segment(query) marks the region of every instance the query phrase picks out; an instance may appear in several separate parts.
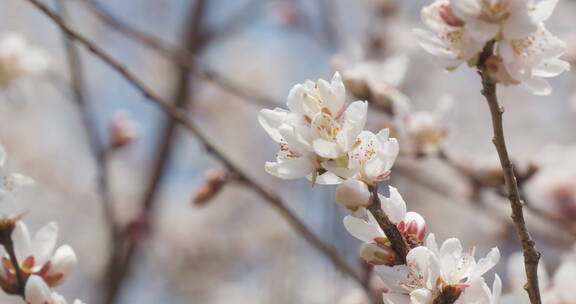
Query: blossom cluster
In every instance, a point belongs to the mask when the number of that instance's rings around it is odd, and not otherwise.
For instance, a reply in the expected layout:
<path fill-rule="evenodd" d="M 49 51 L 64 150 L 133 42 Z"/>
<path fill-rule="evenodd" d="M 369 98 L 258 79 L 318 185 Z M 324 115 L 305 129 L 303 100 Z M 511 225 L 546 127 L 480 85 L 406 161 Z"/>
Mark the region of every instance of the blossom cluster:
<path fill-rule="evenodd" d="M 68 245 L 63 245 L 57 248 L 58 226 L 53 222 L 49 223 L 32 235 L 20 216 L 2 215 L 0 219 L 0 256 L 2 263 L 0 267 L 0 288 L 9 294 L 22 294 L 21 280 L 26 283 L 23 289 L 24 298 L 28 304 L 67 304 L 66 300 L 51 289 L 62 284 L 66 280 L 77 264 L 77 258 L 73 249 Z M 0 175 L 0 203 L 4 204 L 8 201 L 13 201 L 18 190 L 33 183 L 32 178 L 16 173 Z M 0 145 L 0 169 L 5 163 L 7 154 L 4 148 Z M 77 299 L 74 304 L 82 304 Z"/>
<path fill-rule="evenodd" d="M 500 303 L 501 281 L 497 275 L 491 291 L 482 276 L 498 262 L 500 255 L 497 248 L 493 248 L 486 257 L 475 261 L 474 250 L 464 251 L 459 239 L 451 238 L 438 247 L 434 234 L 428 234 L 424 218 L 416 212 L 407 212 L 406 203 L 396 188 L 386 185 L 382 194 L 376 193 L 377 183 L 389 180 L 391 169 L 399 152 L 399 143 L 395 138 L 391 138 L 388 129 L 384 129 L 375 134 L 364 129 L 367 118 L 367 104 L 364 100 L 346 104 L 346 91 L 340 76 L 337 72 L 330 83 L 321 79 L 316 82 L 309 81 L 297 85 L 290 91 L 287 102 L 288 109 L 261 110 L 258 119 L 263 128 L 280 146 L 276 162 L 267 162 L 265 168 L 268 173 L 283 179 L 308 178 L 314 183 L 327 184 L 336 184 L 336 202 L 353 212 L 344 218 L 344 225 L 351 234 L 363 242 L 359 254 L 366 262 L 375 265 L 375 270 L 386 284 L 388 291 L 382 295 L 386 304 L 410 303 L 425 304 L 441 303 Z M 406 257 L 399 258 L 375 214 L 370 211 L 378 199 L 382 210 L 400 233 L 409 250 Z M 398 261 L 406 260 L 405 264 Z"/>
<path fill-rule="evenodd" d="M 441 58 L 445 67 L 450 70 L 456 68 L 464 62 L 473 67 L 478 62 L 480 54 L 489 42 L 494 42 L 493 51 L 485 63 L 488 72 L 492 78 L 504 85 L 521 85 L 536 95 L 549 95 L 552 89 L 544 78 L 553 77 L 569 69 L 569 63 L 558 58 L 567 50 L 567 45 L 545 28 L 544 22 L 551 16 L 558 0 L 436 0 L 424 7 L 421 13 L 423 21 L 431 31 L 417 29 L 415 32 L 423 48 L 430 53 Z"/>

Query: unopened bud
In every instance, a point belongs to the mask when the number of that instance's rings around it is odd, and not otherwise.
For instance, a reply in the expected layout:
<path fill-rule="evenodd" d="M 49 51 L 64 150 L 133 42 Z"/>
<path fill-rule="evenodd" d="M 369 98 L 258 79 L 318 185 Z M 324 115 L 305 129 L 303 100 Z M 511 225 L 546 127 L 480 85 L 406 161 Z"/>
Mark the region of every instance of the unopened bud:
<path fill-rule="evenodd" d="M 395 252 L 391 248 L 387 246 L 380 246 L 374 243 L 364 243 L 360 248 L 360 257 L 370 264 L 375 265 L 393 265 L 397 259 Z"/>
<path fill-rule="evenodd" d="M 194 196 L 193 203 L 196 205 L 204 205 L 217 195 L 225 184 L 226 184 L 227 180 L 226 174 L 222 170 L 218 169 L 210 169 L 205 172 L 205 181 L 196 192 Z"/>
<path fill-rule="evenodd" d="M 441 18 L 449 25 L 455 27 L 460 27 L 464 26 L 465 22 L 459 18 L 454 14 L 450 4 L 444 4 L 440 6 L 440 8 L 439 13 Z"/>
<path fill-rule="evenodd" d="M 120 148 L 128 144 L 134 140 L 137 136 L 137 125 L 130 113 L 123 111 L 119 111 L 115 113 L 110 124 L 110 143 L 113 148 Z"/>
<path fill-rule="evenodd" d="M 348 179 L 336 187 L 336 202 L 341 205 L 353 211 L 361 207 L 367 207 L 370 203 L 370 192 L 367 185 L 363 182 L 359 180 L 355 179 Z"/>
<path fill-rule="evenodd" d="M 419 214 L 415 212 L 408 212 L 404 220 L 398 223 L 397 227 L 407 241 L 412 247 L 416 247 L 422 244 L 424 239 L 426 235 L 427 229 L 425 221 L 423 217 Z"/>

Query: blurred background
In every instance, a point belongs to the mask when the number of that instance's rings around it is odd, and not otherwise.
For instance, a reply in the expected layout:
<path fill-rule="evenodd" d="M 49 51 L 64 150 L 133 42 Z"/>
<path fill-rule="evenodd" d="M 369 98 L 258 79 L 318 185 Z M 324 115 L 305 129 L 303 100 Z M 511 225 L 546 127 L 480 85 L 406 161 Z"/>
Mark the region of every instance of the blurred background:
<path fill-rule="evenodd" d="M 371 270 L 358 259 L 359 242 L 347 234 L 340 221 L 348 212 L 335 204 L 333 186 L 310 186 L 309 181 L 281 181 L 264 173 L 264 161 L 274 159 L 278 148 L 259 126 L 256 117 L 261 108 L 283 107 L 290 87 L 307 79 L 330 79 L 336 69 L 342 73 L 352 100 L 369 99 L 371 131 L 390 126 L 398 137 L 403 150 L 393 172 L 391 183 L 400 189 L 410 209 L 422 213 L 439 240 L 456 236 L 482 256 L 497 245 L 504 255 L 496 270 L 506 278 L 506 257 L 520 248 L 509 220 L 509 205 L 502 193 L 501 173 L 492 143 L 488 109 L 480 93 L 480 79 L 473 70 L 463 67 L 447 74 L 418 45 L 411 29 L 424 27 L 418 15 L 426 0 L 48 0 L 41 2 L 63 15 L 67 23 L 127 68 L 157 94 L 181 107 L 218 149 L 262 188 L 275 192 L 300 221 L 368 279 Z M 251 187 L 233 179 L 225 166 L 204 149 L 197 136 L 178 126 L 141 92 L 83 46 L 71 46 L 59 28 L 25 0 L 5 0 L 0 3 L 0 38 L 13 31 L 22 35 L 30 46 L 44 51 L 49 64 L 44 72 L 24 75 L 0 86 L 0 141 L 9 156 L 4 172 L 21 172 L 35 179 L 36 186 L 22 195 L 17 203 L 4 205 L 4 212 L 29 211 L 24 219 L 33 231 L 53 220 L 60 226 L 59 242 L 71 244 L 79 256 L 79 268 L 58 291 L 70 299 L 79 298 L 91 303 L 369 303 L 360 284 L 338 270 L 324 255 L 292 229 L 277 208 Z M 553 272 L 562 254 L 570 248 L 576 234 L 576 104 L 573 71 L 552 79 L 553 95 L 546 97 L 533 96 L 519 87 L 501 88 L 498 94 L 506 109 L 505 124 L 509 148 L 520 174 L 522 190 L 531 204 L 526 216 L 549 272 Z M 570 45 L 565 60 L 576 61 L 575 1 L 562 0 L 547 26 Z M 102 193 L 109 193 L 110 208 L 106 209 Z M 19 301 L 2 295 L 2 302 Z M 378 289 L 378 281 L 370 279 L 371 286 Z"/>

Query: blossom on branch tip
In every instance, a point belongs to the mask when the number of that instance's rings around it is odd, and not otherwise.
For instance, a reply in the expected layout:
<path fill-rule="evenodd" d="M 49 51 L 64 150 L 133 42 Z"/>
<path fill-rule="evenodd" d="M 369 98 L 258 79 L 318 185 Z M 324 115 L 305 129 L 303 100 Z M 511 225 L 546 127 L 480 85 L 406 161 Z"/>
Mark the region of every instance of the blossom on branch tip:
<path fill-rule="evenodd" d="M 470 67 L 477 64 L 484 47 L 493 43 L 493 53 L 483 63 L 487 74 L 497 82 L 506 85 L 520 85 L 536 95 L 548 95 L 551 91 L 549 85 L 543 78 L 554 77 L 570 69 L 569 63 L 558 58 L 567 50 L 566 44 L 547 30 L 543 22 L 550 17 L 558 0 L 437 0 L 422 9 L 422 19 L 432 31 L 414 30 L 422 46 L 426 51 L 445 60 L 444 66 L 451 70 L 458 67 L 460 63 L 467 62 Z"/>
<path fill-rule="evenodd" d="M 20 268 L 25 278 L 34 275 L 42 278 L 48 285 L 52 287 L 60 285 L 68 276 L 77 265 L 77 258 L 73 249 L 68 245 L 63 245 L 55 250 L 58 231 L 57 225 L 53 222 L 46 225 L 36 232 L 36 234 L 32 237 L 26 225 L 21 221 L 17 221 L 11 236 L 16 257 Z M 2 260 L 2 269 L 0 269 L 0 285 L 8 293 L 13 292 L 13 287 L 17 284 L 17 280 L 14 267 L 5 248 L 1 246 L 0 251 L 0 256 Z"/>
<path fill-rule="evenodd" d="M 357 138 L 363 129 L 366 122 L 367 110 L 367 103 L 362 101 L 356 101 L 347 106 L 345 102 L 345 89 L 340 76 L 337 72 L 330 83 L 322 79 L 315 83 L 310 81 L 295 86 L 289 93 L 287 104 L 289 110 L 277 108 L 273 110 L 265 109 L 259 112 L 258 121 L 271 138 L 280 144 L 280 151 L 277 156 L 277 162 L 267 162 L 265 168 L 267 172 L 280 178 L 289 179 L 308 177 L 315 183 L 326 184 L 333 184 L 340 183 L 341 179 L 334 174 L 325 170 L 321 164 L 330 160 L 346 161 L 348 152 L 354 148 Z"/>
<path fill-rule="evenodd" d="M 474 257 L 474 248 L 469 252 L 463 250 L 460 241 L 454 238 L 446 240 L 440 248 L 436 243 L 434 235 L 430 234 L 427 238 L 424 246 L 419 246 L 411 249 L 407 256 L 407 265 L 377 266 L 376 271 L 389 288 L 389 292 L 384 294 L 385 303 L 406 303 L 433 304 L 440 297 L 445 297 L 458 299 L 454 303 L 499 303 L 500 285 L 496 283 L 492 292 L 486 286 L 481 276 L 495 266 L 500 257 L 498 249 L 494 247 L 486 257 L 476 261 Z M 482 302 L 481 299 L 490 299 L 490 302 Z"/>

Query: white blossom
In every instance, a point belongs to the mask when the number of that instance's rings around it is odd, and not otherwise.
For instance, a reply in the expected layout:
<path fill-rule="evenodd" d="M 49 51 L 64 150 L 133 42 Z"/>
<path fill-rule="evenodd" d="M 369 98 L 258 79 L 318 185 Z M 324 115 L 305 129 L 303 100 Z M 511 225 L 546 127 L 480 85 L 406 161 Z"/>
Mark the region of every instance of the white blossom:
<path fill-rule="evenodd" d="M 547 30 L 543 22 L 550 17 L 558 0 L 437 0 L 422 9 L 422 19 L 432 31 L 415 30 L 424 49 L 444 61 L 447 68 L 452 69 L 466 61 L 470 66 L 477 65 L 479 54 L 489 41 L 494 42 L 493 51 L 484 63 L 489 76 L 503 85 L 521 85 L 536 95 L 548 95 L 551 91 L 548 83 L 543 79 L 556 76 L 570 68 L 568 63 L 558 58 L 567 50 L 566 44 Z"/>
<path fill-rule="evenodd" d="M 491 269 L 498 261 L 500 256 L 497 248 L 493 248 L 486 257 L 476 261 L 474 257 L 474 249 L 470 252 L 464 251 L 459 240 L 455 238 L 448 239 L 438 249 L 434 235 L 430 234 L 426 240 L 425 246 L 419 246 L 411 249 L 406 258 L 408 264 L 393 266 L 377 266 L 376 271 L 389 288 L 389 292 L 384 294 L 385 303 L 407 303 L 430 304 L 444 292 L 454 292 L 458 295 L 458 299 L 462 298 L 461 303 L 482 303 L 473 301 L 475 296 L 493 298 L 496 302 L 499 292 L 497 284 L 493 295 L 484 293 L 482 281 L 478 281 L 484 273 Z M 470 286 L 475 286 L 470 291 L 471 295 L 466 295 Z"/>
<path fill-rule="evenodd" d="M 526 37 L 508 40 L 504 40 L 499 43 L 498 53 L 502 59 L 504 67 L 508 75 L 530 91 L 535 94 L 540 95 L 547 95 L 551 93 L 550 85 L 542 78 L 550 78 L 570 69 L 569 63 L 558 58 L 568 49 L 566 43 L 553 35 L 546 29 L 543 23 L 540 23 L 536 31 Z"/>
<path fill-rule="evenodd" d="M 347 154 L 353 147 L 366 122 L 367 108 L 367 102 L 357 101 L 352 103 L 346 107 L 345 100 L 345 90 L 340 75 L 336 72 L 330 84 L 321 78 L 316 83 L 309 81 L 303 84 L 298 84 L 290 91 L 287 103 L 289 110 L 279 109 L 261 111 L 258 118 L 261 125 L 272 138 L 281 145 L 281 150 L 277 157 L 277 162 L 267 162 L 265 167 L 267 172 L 278 177 L 288 179 L 300 178 L 307 176 L 315 182 L 326 184 L 340 183 L 340 179 L 330 172 L 317 176 L 319 171 L 326 171 L 322 168 L 321 163 L 330 159 L 347 158 Z"/>
<path fill-rule="evenodd" d="M 449 6 L 449 0 L 436 0 L 422 9 L 421 13 L 421 17 L 424 23 L 429 27 L 431 31 L 427 31 L 418 29 L 414 30 L 419 40 L 421 46 L 429 53 L 440 58 L 442 66 L 448 69 L 454 69 L 464 62 L 471 62 L 475 59 L 484 46 L 484 42 L 476 40 L 466 29 L 459 24 L 448 24 L 442 17 L 440 12 Z"/>
<path fill-rule="evenodd" d="M 410 102 L 408 97 L 400 91 L 400 87 L 405 79 L 410 61 L 409 57 L 404 54 L 393 54 L 387 57 L 383 60 L 369 60 L 361 58 L 353 58 L 360 56 L 356 55 L 345 56 L 344 54 L 335 56 L 333 60 L 334 65 L 342 71 L 342 77 L 347 89 L 354 95 L 360 98 L 368 98 L 373 102 L 385 106 L 392 106 L 394 109 L 406 107 Z M 353 59 L 346 58 L 351 56 Z"/>
<path fill-rule="evenodd" d="M 445 138 L 447 134 L 447 125 L 446 120 L 454 104 L 453 99 L 449 94 L 442 96 L 433 110 L 423 110 L 415 111 L 409 110 L 400 117 L 396 119 L 399 132 L 399 138 L 404 143 L 403 146 L 406 150 L 417 155 L 434 155 L 442 150 Z"/>
<path fill-rule="evenodd" d="M 485 42 L 498 36 L 504 39 L 516 39 L 523 38 L 528 36 L 536 31 L 539 23 L 548 19 L 551 15 L 558 0 L 450 0 L 450 7 L 455 16 L 462 20 L 464 29 L 478 41 Z"/>
<path fill-rule="evenodd" d="M 40 277 L 50 286 L 57 286 L 64 282 L 75 267 L 77 263 L 76 255 L 72 248 L 68 245 L 63 245 L 55 250 L 58 232 L 58 228 L 56 224 L 52 222 L 43 227 L 32 237 L 26 225 L 21 221 L 17 221 L 12 236 L 16 257 L 20 264 L 20 268 L 25 276 L 36 275 Z M 8 254 L 3 247 L 0 250 L 0 256 L 8 262 L 3 264 L 0 274 L 0 280 L 4 283 L 9 282 L 16 279 L 13 274 L 13 266 L 9 261 Z"/>

